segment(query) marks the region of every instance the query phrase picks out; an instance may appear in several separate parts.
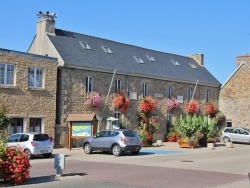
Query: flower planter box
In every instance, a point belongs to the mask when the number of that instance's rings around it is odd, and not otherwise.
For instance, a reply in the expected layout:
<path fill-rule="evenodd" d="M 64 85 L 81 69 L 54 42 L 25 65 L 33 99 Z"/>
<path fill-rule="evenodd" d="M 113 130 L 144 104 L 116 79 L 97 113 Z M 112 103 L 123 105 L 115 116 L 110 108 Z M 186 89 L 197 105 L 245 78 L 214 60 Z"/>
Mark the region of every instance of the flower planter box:
<path fill-rule="evenodd" d="M 233 142 L 226 142 L 226 147 L 229 148 L 233 148 Z"/>
<path fill-rule="evenodd" d="M 191 148 L 192 149 L 197 147 L 197 145 L 191 146 L 187 143 L 179 143 L 179 147 L 182 148 Z"/>

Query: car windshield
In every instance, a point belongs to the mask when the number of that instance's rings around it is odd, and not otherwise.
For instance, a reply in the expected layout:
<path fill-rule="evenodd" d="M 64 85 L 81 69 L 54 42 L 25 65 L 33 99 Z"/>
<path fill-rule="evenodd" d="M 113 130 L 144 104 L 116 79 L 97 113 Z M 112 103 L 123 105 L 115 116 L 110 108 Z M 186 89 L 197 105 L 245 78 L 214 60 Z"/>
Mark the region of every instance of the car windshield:
<path fill-rule="evenodd" d="M 35 135 L 34 136 L 33 141 L 45 141 L 49 140 L 49 136 L 46 134 L 37 134 Z"/>
<path fill-rule="evenodd" d="M 133 130 L 129 131 L 123 131 L 124 136 L 129 137 L 136 137 L 137 135 L 136 131 L 131 131 Z"/>

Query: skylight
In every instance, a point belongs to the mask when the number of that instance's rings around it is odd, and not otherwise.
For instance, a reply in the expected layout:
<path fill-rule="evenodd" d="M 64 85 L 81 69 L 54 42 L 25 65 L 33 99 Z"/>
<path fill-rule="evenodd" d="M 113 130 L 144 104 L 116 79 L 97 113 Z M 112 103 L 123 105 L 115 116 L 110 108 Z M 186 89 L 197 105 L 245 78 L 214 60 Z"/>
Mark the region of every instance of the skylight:
<path fill-rule="evenodd" d="M 144 63 L 144 62 L 140 57 L 136 56 L 134 56 L 135 60 L 139 63 Z"/>
<path fill-rule="evenodd" d="M 79 41 L 80 45 L 86 50 L 91 50 L 91 48 L 87 42 L 85 42 Z"/>
<path fill-rule="evenodd" d="M 153 56 L 149 55 L 146 54 L 147 57 L 150 61 L 155 62 L 156 61 Z"/>
<path fill-rule="evenodd" d="M 179 66 L 181 65 L 177 62 L 179 61 L 176 61 L 172 59 L 171 58 L 172 63 L 177 66 Z"/>
<path fill-rule="evenodd" d="M 113 52 L 106 46 L 102 46 L 103 49 L 106 53 L 111 54 Z"/>
<path fill-rule="evenodd" d="M 189 63 L 189 64 L 193 69 L 197 69 L 197 67 L 193 64 Z"/>

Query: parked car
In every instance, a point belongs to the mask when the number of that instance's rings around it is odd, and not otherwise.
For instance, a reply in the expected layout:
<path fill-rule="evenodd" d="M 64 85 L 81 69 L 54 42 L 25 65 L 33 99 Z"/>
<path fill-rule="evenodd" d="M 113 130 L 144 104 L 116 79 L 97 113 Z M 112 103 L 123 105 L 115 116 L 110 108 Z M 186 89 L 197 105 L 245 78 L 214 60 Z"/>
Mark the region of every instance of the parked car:
<path fill-rule="evenodd" d="M 224 142 L 235 142 L 250 143 L 250 130 L 245 128 L 235 127 L 227 127 L 222 131 L 222 135 L 221 137 Z"/>
<path fill-rule="evenodd" d="M 128 151 L 132 153 L 131 154 L 135 155 L 139 154 L 141 147 L 142 147 L 140 138 L 136 131 L 125 129 L 110 129 L 108 130 L 104 130 L 97 133 L 92 137 L 85 138 L 83 141 L 83 148 L 85 153 L 88 154 L 93 153 L 91 152 L 95 150 L 98 151 L 111 152 L 115 156 L 119 156 L 124 152 Z"/>
<path fill-rule="evenodd" d="M 29 158 L 32 158 L 33 155 L 37 155 L 42 154 L 45 158 L 49 158 L 51 155 L 53 151 L 53 143 L 51 138 L 46 134 L 45 134 L 38 132 L 28 132 L 24 133 L 18 133 L 14 134 L 7 138 L 6 142 L 6 146 L 9 147 L 13 146 L 20 147 L 21 147 L 23 151 L 27 153 Z"/>

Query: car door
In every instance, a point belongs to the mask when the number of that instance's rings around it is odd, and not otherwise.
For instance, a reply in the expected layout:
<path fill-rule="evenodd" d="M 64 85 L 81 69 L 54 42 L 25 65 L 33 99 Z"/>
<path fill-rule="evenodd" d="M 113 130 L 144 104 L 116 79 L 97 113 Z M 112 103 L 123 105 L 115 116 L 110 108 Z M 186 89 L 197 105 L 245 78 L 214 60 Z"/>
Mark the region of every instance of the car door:
<path fill-rule="evenodd" d="M 243 129 L 239 129 L 239 142 L 249 143 L 250 139 L 250 136 L 248 132 Z"/>
<path fill-rule="evenodd" d="M 7 138 L 6 142 L 6 146 L 9 147 L 13 146 L 18 147 L 19 146 L 19 142 L 20 134 L 13 134 L 15 135 L 11 135 L 11 136 Z"/>
<path fill-rule="evenodd" d="M 104 149 L 104 144 L 103 142 L 105 138 L 106 131 L 101 131 L 97 133 L 96 133 L 91 141 L 91 147 L 97 149 L 98 151 L 98 149 L 102 150 L 103 147 Z"/>
<path fill-rule="evenodd" d="M 110 150 L 111 148 L 111 147 L 115 141 L 114 142 L 114 138 L 117 134 L 114 133 L 117 131 L 112 131 L 108 130 L 106 133 L 106 134 L 103 140 L 104 149 L 106 150 Z"/>
<path fill-rule="evenodd" d="M 23 150 L 29 147 L 28 144 L 28 142 L 27 142 L 29 139 L 29 135 L 25 134 L 21 134 L 20 137 L 19 141 L 18 146 L 22 148 L 22 150 Z"/>
<path fill-rule="evenodd" d="M 239 129 L 237 128 L 233 128 L 233 129 L 230 135 L 230 140 L 234 142 L 239 142 Z"/>

